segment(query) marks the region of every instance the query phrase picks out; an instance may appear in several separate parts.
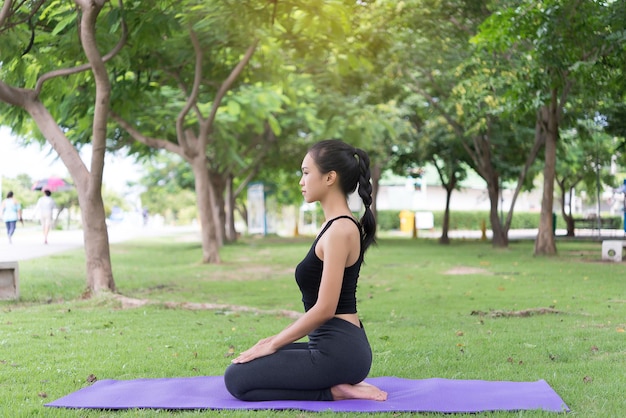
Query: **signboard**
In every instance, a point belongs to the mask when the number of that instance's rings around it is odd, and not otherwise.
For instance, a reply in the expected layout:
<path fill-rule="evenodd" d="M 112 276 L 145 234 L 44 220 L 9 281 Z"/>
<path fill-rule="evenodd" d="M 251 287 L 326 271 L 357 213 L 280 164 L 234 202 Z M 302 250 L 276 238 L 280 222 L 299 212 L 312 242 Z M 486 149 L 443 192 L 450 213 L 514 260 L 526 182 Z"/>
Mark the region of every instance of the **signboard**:
<path fill-rule="evenodd" d="M 261 234 L 265 235 L 267 231 L 264 186 L 263 183 L 251 183 L 248 187 L 247 191 L 248 207 L 248 234 Z"/>

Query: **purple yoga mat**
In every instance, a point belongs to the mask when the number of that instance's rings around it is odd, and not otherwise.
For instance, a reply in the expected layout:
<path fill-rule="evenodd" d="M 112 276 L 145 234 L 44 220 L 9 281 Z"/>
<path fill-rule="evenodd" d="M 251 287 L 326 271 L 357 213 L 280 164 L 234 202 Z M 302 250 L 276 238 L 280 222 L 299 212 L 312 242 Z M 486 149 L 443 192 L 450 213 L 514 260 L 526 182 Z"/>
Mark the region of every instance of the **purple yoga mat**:
<path fill-rule="evenodd" d="M 132 408 L 177 410 L 198 409 L 230 410 L 234 409 L 259 410 L 282 410 L 289 409 L 309 411 L 364 412 L 420 412 L 471 413 L 487 411 L 543 410 L 557 412 L 569 411 L 568 407 L 553 389 L 543 380 L 532 382 L 432 379 L 415 380 L 393 377 L 370 378 L 366 381 L 388 392 L 388 400 L 384 402 L 362 400 L 324 401 L 282 401 L 248 402 L 236 400 L 225 389 L 222 375 L 201 377 L 161 378 L 126 380 L 102 380 L 45 405 L 51 407 L 103 409 L 128 409 Z"/>

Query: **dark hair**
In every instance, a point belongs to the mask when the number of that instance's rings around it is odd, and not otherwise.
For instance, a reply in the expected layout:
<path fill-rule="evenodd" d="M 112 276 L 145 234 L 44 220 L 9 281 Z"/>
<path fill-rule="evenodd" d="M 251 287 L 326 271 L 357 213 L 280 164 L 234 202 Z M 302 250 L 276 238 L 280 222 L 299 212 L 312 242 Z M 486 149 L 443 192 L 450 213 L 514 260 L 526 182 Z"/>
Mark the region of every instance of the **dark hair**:
<path fill-rule="evenodd" d="M 51 191 L 47 189 L 44 189 L 44 193 L 46 196 L 50 196 L 51 195 Z"/>
<path fill-rule="evenodd" d="M 354 147 L 338 139 L 331 139 L 318 142 L 309 149 L 309 153 L 323 175 L 333 170 L 337 173 L 341 190 L 346 196 L 355 191 L 358 184 L 358 192 L 366 209 L 360 220 L 362 240 L 362 254 L 364 254 L 368 247 L 375 242 L 376 222 L 374 215 L 371 209 L 372 199 L 372 189 L 369 157 L 365 151 Z"/>
<path fill-rule="evenodd" d="M 8 198 L 12 198 L 13 196 L 13 191 L 10 191 L 8 192 L 6 197 Z"/>

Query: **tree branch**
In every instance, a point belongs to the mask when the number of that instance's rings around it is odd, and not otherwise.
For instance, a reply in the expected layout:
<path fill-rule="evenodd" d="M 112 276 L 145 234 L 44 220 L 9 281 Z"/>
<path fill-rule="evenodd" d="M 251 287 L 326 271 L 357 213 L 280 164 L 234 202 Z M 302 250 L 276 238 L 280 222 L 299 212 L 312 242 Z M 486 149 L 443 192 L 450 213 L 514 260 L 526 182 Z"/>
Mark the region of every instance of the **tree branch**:
<path fill-rule="evenodd" d="M 46 73 L 38 79 L 34 91 L 38 97 L 45 82 L 53 78 L 74 74 L 92 69 L 90 62 L 79 66 L 55 70 Z M 128 35 L 128 31 L 126 21 L 122 18 L 121 24 L 122 30 L 122 35 L 120 39 L 113 49 L 102 57 L 102 62 L 105 63 L 112 59 L 122 49 L 126 42 Z M 119 0 L 120 8 L 123 8 L 123 1 Z"/>
<path fill-rule="evenodd" d="M 79 35 L 83 50 L 87 58 L 95 83 L 95 94 L 92 131 L 92 151 L 90 169 L 91 178 L 90 185 L 100 188 L 101 186 L 106 148 L 106 128 L 108 117 L 111 87 L 108 75 L 96 41 L 96 22 L 104 4 L 104 0 L 95 1 L 85 0 L 75 0 L 82 11 Z"/>
<path fill-rule="evenodd" d="M 11 14 L 12 1 L 10 0 L 5 0 L 1 10 L 0 8 L 0 29 L 4 24 L 5 22 Z"/>
<path fill-rule="evenodd" d="M 414 92 L 424 97 L 434 109 L 438 111 L 454 131 L 457 136 L 460 140 L 462 146 L 468 154 L 474 163 L 473 168 L 485 179 L 487 175 L 480 164 L 480 157 L 477 152 L 481 147 L 478 141 L 479 134 L 473 138 L 475 150 L 467 143 L 465 134 L 463 128 L 440 104 L 436 99 L 424 90 L 417 86 L 420 85 L 413 75 L 409 75 L 415 83 L 411 88 Z"/>
<path fill-rule="evenodd" d="M 179 113 L 176 120 L 176 129 L 178 140 L 186 155 L 196 154 L 200 152 L 204 153 L 206 146 L 206 135 L 198 134 L 198 143 L 196 149 L 192 149 L 189 143 L 184 126 L 185 119 L 190 110 L 196 106 L 199 94 L 202 76 L 203 66 L 202 68 L 203 52 L 200 43 L 194 30 L 190 27 L 189 32 L 196 59 L 195 60 L 194 79 L 192 88 L 184 108 Z M 202 119 L 199 119 L 201 127 L 203 124 Z"/>
<path fill-rule="evenodd" d="M 23 18 L 9 22 L 9 19 L 14 18 L 15 16 L 15 10 L 19 10 L 21 7 L 27 0 L 21 0 L 18 5 L 8 0 L 3 4 L 3 8 L 0 12 L 0 33 L 10 30 L 12 28 L 29 21 L 35 16 L 43 4 L 47 0 L 41 0 L 29 2 L 30 7 L 29 12 L 25 14 Z M 14 6 L 14 11 L 8 10 Z M 6 9 L 6 15 L 4 14 Z"/>
<path fill-rule="evenodd" d="M 178 84 L 179 88 L 184 94 L 188 98 L 185 100 L 189 100 L 189 94 L 187 86 L 182 79 L 179 72 L 167 70 L 169 71 L 164 72 L 169 75 Z M 193 104 L 193 109 L 197 116 L 199 120 L 203 120 L 202 113 L 198 105 L 197 101 Z"/>
<path fill-rule="evenodd" d="M 511 210 L 509 210 L 506 221 L 506 228 L 508 229 L 511 224 L 513 215 L 513 209 L 529 170 L 532 164 L 533 164 L 537 157 L 541 148 L 545 145 L 545 136 L 535 134 L 535 141 L 531 150 L 527 158 L 524 166 L 518 177 L 517 185 L 512 197 L 510 206 Z"/>
<path fill-rule="evenodd" d="M 244 56 L 231 72 L 227 79 L 222 83 L 214 100 L 210 115 L 206 123 L 206 128 L 207 134 L 213 123 L 220 105 L 221 101 L 236 79 L 248 63 L 253 55 L 255 51 L 259 41 L 255 40 L 245 53 Z"/>
<path fill-rule="evenodd" d="M 267 137 L 267 144 L 261 147 L 261 150 L 257 150 L 252 162 L 249 166 L 250 169 L 247 175 L 239 185 L 233 194 L 235 197 L 240 195 L 243 191 L 259 172 L 261 167 L 260 163 L 264 159 L 271 149 L 270 145 L 276 141 L 276 138 L 273 132 L 266 122 L 264 133 L 259 136 L 259 140 L 263 137 Z M 254 145 L 249 149 L 256 148 Z"/>
<path fill-rule="evenodd" d="M 135 140 L 152 148 L 159 149 L 164 149 L 182 156 L 185 157 L 181 150 L 181 147 L 174 143 L 166 140 L 149 137 L 144 135 L 136 129 L 128 122 L 118 114 L 111 110 L 110 113 L 110 117 L 116 122 Z"/>
<path fill-rule="evenodd" d="M 9 85 L 0 80 L 0 101 L 4 102 L 10 105 L 15 106 L 22 108 L 25 108 L 26 96 L 33 92 L 30 90 L 17 88 Z"/>

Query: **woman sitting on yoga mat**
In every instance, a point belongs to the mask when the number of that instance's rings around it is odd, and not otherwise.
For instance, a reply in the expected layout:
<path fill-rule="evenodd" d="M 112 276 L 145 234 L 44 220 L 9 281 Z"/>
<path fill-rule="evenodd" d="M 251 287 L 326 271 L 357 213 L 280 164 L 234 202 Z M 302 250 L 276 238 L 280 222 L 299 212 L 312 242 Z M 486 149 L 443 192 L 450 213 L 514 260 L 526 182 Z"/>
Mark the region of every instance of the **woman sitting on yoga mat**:
<path fill-rule="evenodd" d="M 369 158 L 365 151 L 353 147 L 339 140 L 324 140 L 312 146 L 303 160 L 300 184 L 305 201 L 309 203 L 320 201 L 326 221 L 308 253 L 295 269 L 295 277 L 302 294 L 305 314 L 278 334 L 260 340 L 257 344 L 237 356 L 226 370 L 224 378 L 227 389 L 237 399 L 249 401 L 282 400 L 315 400 L 326 401 L 348 399 L 366 399 L 383 401 L 387 399 L 387 393 L 374 386 L 364 382 L 372 364 L 372 353 L 366 334 L 357 314 L 356 301 L 357 280 L 365 251 L 374 240 L 376 222 L 370 207 L 372 202 L 370 178 Z M 348 205 L 348 195 L 357 189 L 366 209 L 359 223 L 353 216 Z M 308 335 L 309 342 L 295 342 Z"/>

